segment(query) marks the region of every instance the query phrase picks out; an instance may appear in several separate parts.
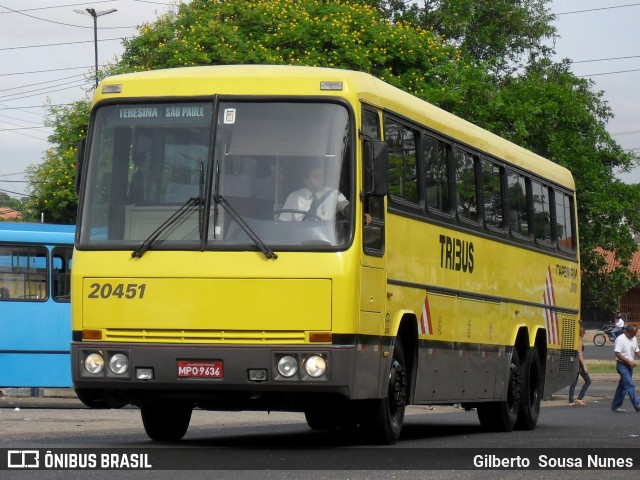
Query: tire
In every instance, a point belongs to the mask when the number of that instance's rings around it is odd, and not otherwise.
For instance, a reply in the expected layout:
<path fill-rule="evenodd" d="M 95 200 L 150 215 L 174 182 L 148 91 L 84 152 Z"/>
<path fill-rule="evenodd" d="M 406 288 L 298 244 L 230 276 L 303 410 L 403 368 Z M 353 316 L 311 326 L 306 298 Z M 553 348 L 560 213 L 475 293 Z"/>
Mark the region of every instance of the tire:
<path fill-rule="evenodd" d="M 160 402 L 148 404 L 141 406 L 141 415 L 144 428 L 148 436 L 153 440 L 162 442 L 177 441 L 183 438 L 189 426 L 192 413 L 192 405 L 179 402 Z"/>
<path fill-rule="evenodd" d="M 373 420 L 365 425 L 365 429 L 371 436 L 375 443 L 388 445 L 396 443 L 400 435 L 403 424 L 409 389 L 408 378 L 404 353 L 400 340 L 396 339 L 393 353 L 392 362 L 388 377 L 388 392 L 387 397 L 373 401 Z"/>
<path fill-rule="evenodd" d="M 541 400 L 543 396 L 544 382 L 544 373 L 539 353 L 536 347 L 528 351 L 525 359 L 521 365 L 521 396 L 520 407 L 516 423 L 515 428 L 521 430 L 533 430 L 537 424 L 539 416 Z"/>
<path fill-rule="evenodd" d="M 597 346 L 602 346 L 606 344 L 606 336 L 604 333 L 600 332 L 600 333 L 595 334 L 593 338 L 593 343 Z"/>
<path fill-rule="evenodd" d="M 516 424 L 520 408 L 521 398 L 521 389 L 520 382 L 521 370 L 518 352 L 514 346 L 507 381 L 508 382 L 507 397 L 504 401 L 483 403 L 478 405 L 477 410 L 478 417 L 481 424 L 485 429 L 492 431 L 506 432 L 512 431 Z"/>

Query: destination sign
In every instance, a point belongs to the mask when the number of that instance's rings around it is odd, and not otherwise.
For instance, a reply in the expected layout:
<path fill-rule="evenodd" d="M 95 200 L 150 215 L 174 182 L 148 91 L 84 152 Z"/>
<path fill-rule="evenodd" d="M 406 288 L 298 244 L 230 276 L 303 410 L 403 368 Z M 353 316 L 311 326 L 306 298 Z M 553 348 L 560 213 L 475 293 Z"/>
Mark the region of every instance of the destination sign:
<path fill-rule="evenodd" d="M 165 124 L 210 124 L 212 120 L 212 115 L 213 109 L 211 104 L 195 103 L 174 103 L 170 104 L 150 104 L 122 105 L 103 107 L 109 110 L 108 116 L 109 120 L 109 124 L 139 124 L 143 123 L 148 125 Z"/>

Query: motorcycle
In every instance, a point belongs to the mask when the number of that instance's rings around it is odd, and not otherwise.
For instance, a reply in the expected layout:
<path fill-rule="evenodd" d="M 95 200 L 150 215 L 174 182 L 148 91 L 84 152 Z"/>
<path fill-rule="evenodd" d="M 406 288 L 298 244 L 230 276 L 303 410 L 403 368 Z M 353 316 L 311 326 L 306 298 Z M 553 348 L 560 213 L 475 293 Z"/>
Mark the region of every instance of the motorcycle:
<path fill-rule="evenodd" d="M 618 335 L 614 335 L 613 330 L 615 329 L 615 325 L 610 324 L 606 324 L 593 336 L 593 343 L 597 346 L 601 346 L 606 345 L 607 339 L 614 344 L 617 336 Z"/>

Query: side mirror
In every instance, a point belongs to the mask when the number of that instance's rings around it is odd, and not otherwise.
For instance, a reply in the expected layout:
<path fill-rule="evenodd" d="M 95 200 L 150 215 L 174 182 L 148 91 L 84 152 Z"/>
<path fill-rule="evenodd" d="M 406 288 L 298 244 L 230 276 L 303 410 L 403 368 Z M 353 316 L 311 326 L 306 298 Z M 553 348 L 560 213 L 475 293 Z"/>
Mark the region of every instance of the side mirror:
<path fill-rule="evenodd" d="M 75 189 L 77 194 L 79 194 L 82 175 L 83 166 L 85 149 L 86 143 L 86 138 L 84 138 L 77 144 L 77 149 L 75 161 L 76 162 L 75 181 Z"/>
<path fill-rule="evenodd" d="M 380 140 L 367 138 L 363 141 L 364 185 L 365 195 L 378 196 L 383 196 L 387 195 L 388 189 L 388 165 L 389 161 L 388 146 L 386 142 Z"/>

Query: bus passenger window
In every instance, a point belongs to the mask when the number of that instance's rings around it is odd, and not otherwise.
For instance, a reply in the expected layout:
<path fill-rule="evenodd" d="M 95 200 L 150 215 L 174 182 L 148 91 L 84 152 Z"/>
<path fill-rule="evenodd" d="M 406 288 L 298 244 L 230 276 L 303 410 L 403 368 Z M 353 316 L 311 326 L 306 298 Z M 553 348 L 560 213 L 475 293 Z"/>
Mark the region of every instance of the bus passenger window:
<path fill-rule="evenodd" d="M 528 194 L 526 186 L 526 178 L 522 175 L 511 171 L 508 175 L 508 196 L 509 218 L 509 227 L 512 233 L 515 234 L 528 237 L 529 233 Z"/>
<path fill-rule="evenodd" d="M 414 131 L 394 121 L 385 121 L 386 140 L 389 148 L 389 167 L 388 186 L 390 195 L 414 203 L 418 203 L 419 199 L 419 195 L 417 177 L 417 160 L 416 135 Z"/>
<path fill-rule="evenodd" d="M 551 225 L 550 200 L 549 188 L 536 181 L 532 181 L 533 207 L 534 214 L 533 218 L 534 224 L 534 232 L 535 240 L 539 242 L 550 243 L 552 239 L 551 234 Z"/>
<path fill-rule="evenodd" d="M 482 162 L 483 190 L 484 214 L 485 225 L 498 229 L 502 229 L 505 227 L 504 214 L 503 175 L 503 169 L 499 166 L 488 160 L 483 157 Z"/>
<path fill-rule="evenodd" d="M 48 298 L 47 267 L 47 249 L 43 247 L 24 247 L 16 245 L 0 248 L 0 284 L 3 289 L 0 299 L 15 299 L 31 301 L 44 301 Z"/>
<path fill-rule="evenodd" d="M 555 207 L 556 229 L 556 235 L 559 249 L 566 251 L 575 251 L 575 239 L 573 233 L 572 211 L 571 202 L 571 196 L 561 192 L 555 191 Z"/>
<path fill-rule="evenodd" d="M 478 201 L 476 187 L 477 183 L 476 179 L 475 158 L 472 154 L 455 148 L 454 154 L 457 207 L 458 218 L 475 222 L 479 221 L 479 214 Z"/>
<path fill-rule="evenodd" d="M 449 147 L 447 143 L 429 136 L 425 136 L 423 141 L 424 155 L 424 164 L 426 191 L 426 200 L 427 208 L 445 213 L 449 213 L 451 208 L 450 187 L 449 178 Z"/>

